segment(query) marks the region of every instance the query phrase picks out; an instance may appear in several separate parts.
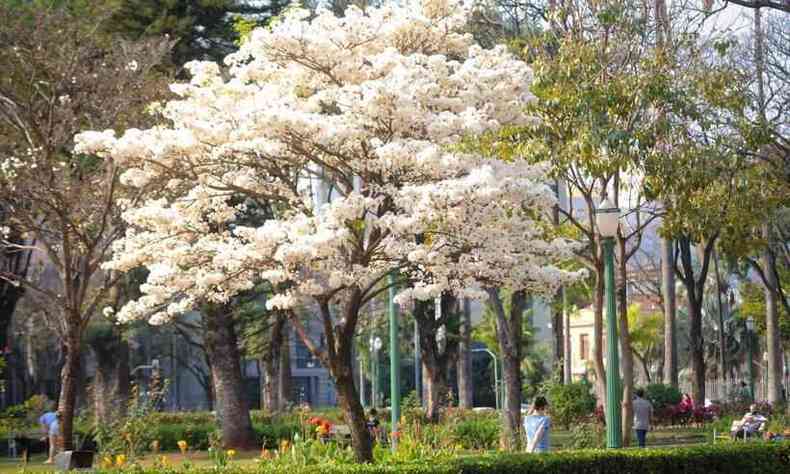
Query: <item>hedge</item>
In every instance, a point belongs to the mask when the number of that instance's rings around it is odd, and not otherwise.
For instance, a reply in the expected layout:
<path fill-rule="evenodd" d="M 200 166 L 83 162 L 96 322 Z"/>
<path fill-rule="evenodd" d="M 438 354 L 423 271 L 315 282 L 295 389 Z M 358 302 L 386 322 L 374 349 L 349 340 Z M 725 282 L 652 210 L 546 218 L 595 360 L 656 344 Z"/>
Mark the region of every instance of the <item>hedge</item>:
<path fill-rule="evenodd" d="M 231 467 L 221 472 L 232 474 L 424 474 L 430 473 L 445 474 L 580 474 L 658 474 L 662 473 L 677 474 L 785 474 L 790 472 L 790 443 L 726 443 L 683 448 L 638 450 L 586 450 L 538 455 L 524 454 L 503 454 L 455 458 L 448 461 L 418 461 L 402 464 L 354 465 L 334 465 L 326 464 L 306 466 L 269 465 L 261 464 L 257 467 Z M 197 469 L 193 468 L 189 471 L 201 474 L 216 473 L 216 469 L 206 468 Z M 162 471 L 137 469 L 136 474 L 154 474 Z M 172 473 L 177 469 L 167 469 Z"/>

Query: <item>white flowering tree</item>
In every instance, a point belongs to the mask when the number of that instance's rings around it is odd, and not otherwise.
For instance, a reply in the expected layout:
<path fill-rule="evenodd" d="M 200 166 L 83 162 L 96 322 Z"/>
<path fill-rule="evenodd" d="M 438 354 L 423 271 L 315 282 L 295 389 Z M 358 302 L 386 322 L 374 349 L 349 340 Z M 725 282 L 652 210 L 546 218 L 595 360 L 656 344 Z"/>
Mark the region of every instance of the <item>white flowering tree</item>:
<path fill-rule="evenodd" d="M 554 202 L 542 168 L 458 151 L 462 138 L 530 122 L 523 105 L 529 100 L 530 70 L 501 47 L 484 51 L 464 32 L 469 10 L 455 1 L 432 0 L 360 10 L 351 6 L 342 19 L 321 10 L 310 20 L 305 10 L 292 9 L 271 29 L 256 29 L 238 53 L 228 57 L 226 76 L 215 63 L 190 62 L 191 83 L 171 86 L 180 97 L 162 107 L 168 124 L 145 130 L 129 130 L 118 138 L 110 131 L 81 134 L 81 151 L 108 157 L 125 165 L 124 182 L 132 186 L 156 186 L 161 190 L 146 203 L 126 210 L 125 219 L 134 227 L 116 247 L 111 269 L 125 271 L 141 266 L 151 270 L 141 298 L 125 306 L 117 316 L 123 320 L 146 318 L 155 323 L 165 322 L 204 302 L 223 303 L 264 280 L 277 290 L 267 302 L 275 309 L 313 308 L 322 325 L 326 344 L 320 347 L 309 338 L 297 317 L 291 320 L 304 341 L 332 375 L 359 461 L 372 460 L 371 444 L 352 374 L 352 341 L 363 305 L 386 290 L 387 275 L 395 271 L 402 289 L 397 301 L 433 299 L 444 293 L 461 297 L 486 298 L 485 288 L 502 286 L 548 292 L 570 276 L 552 265 L 571 254 L 564 240 L 545 241 L 544 224 Z M 265 208 L 274 216 L 259 225 L 245 225 L 249 214 Z M 319 182 L 330 190 L 328 202 L 316 201 L 313 187 Z"/>

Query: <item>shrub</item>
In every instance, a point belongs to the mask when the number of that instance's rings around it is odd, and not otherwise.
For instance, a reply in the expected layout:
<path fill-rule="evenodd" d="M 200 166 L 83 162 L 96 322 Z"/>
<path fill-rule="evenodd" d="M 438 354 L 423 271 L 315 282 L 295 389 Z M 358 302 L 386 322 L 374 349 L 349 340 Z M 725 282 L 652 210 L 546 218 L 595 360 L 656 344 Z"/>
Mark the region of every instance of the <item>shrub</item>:
<path fill-rule="evenodd" d="M 597 423 L 578 423 L 571 427 L 569 448 L 574 449 L 582 449 L 601 448 L 605 447 L 605 431 L 602 425 Z"/>
<path fill-rule="evenodd" d="M 495 449 L 498 445 L 501 423 L 497 418 L 487 417 L 479 417 L 458 422 L 453 429 L 453 433 L 455 440 L 463 449 L 476 450 L 486 450 Z"/>
<path fill-rule="evenodd" d="M 559 425 L 567 428 L 574 422 L 587 417 L 594 412 L 596 405 L 596 397 L 592 392 L 590 383 L 585 381 L 576 382 L 568 384 L 564 384 L 554 381 L 545 385 L 544 389 L 548 398 L 550 414 L 555 422 Z"/>
<path fill-rule="evenodd" d="M 682 394 L 676 387 L 659 383 L 653 383 L 645 386 L 645 396 L 647 400 L 651 402 L 656 412 L 662 411 L 668 407 L 676 405 L 681 402 Z"/>
<path fill-rule="evenodd" d="M 406 462 L 393 462 L 393 458 L 388 458 L 386 463 L 360 465 L 297 461 L 289 464 L 285 459 L 278 461 L 264 461 L 256 467 L 242 467 L 231 465 L 225 469 L 207 468 L 197 469 L 193 467 L 188 472 L 199 474 L 208 474 L 222 472 L 229 474 L 393 474 L 397 473 L 420 474 L 561 474 L 594 473 L 649 474 L 670 473 L 699 474 L 782 474 L 790 472 L 790 443 L 719 443 L 721 444 L 682 448 L 639 450 L 586 450 L 539 455 L 523 454 L 499 454 L 448 459 L 440 458 L 419 459 Z M 157 474 L 161 472 L 187 472 L 181 469 L 158 470 L 154 468 L 145 469 L 138 466 L 131 469 L 135 474 Z"/>

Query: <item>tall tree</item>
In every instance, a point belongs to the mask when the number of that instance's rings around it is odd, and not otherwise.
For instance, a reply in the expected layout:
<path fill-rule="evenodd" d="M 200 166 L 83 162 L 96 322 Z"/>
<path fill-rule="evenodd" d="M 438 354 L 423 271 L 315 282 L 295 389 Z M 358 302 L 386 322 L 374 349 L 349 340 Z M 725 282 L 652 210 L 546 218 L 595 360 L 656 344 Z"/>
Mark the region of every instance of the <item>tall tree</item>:
<path fill-rule="evenodd" d="M 270 0 L 266 2 L 238 0 L 105 0 L 115 8 L 110 20 L 105 26 L 109 32 L 121 35 L 131 40 L 167 36 L 175 40 L 173 51 L 173 62 L 180 66 L 191 60 L 208 60 L 221 61 L 224 57 L 237 49 L 240 38 L 237 22 L 242 22 L 262 25 L 281 12 L 288 2 L 283 0 Z M 244 28 L 251 28 L 247 23 Z"/>
<path fill-rule="evenodd" d="M 15 8 L 2 5 L 0 9 L 0 63 L 5 72 L 0 81 L 0 145 L 7 152 L 0 165 L 0 197 L 9 226 L 35 242 L 29 249 L 42 252 L 53 265 L 58 277 L 58 289 L 43 288 L 26 275 L 17 275 L 13 282 L 45 299 L 57 315 L 58 331 L 67 353 L 61 376 L 60 410 L 62 417 L 61 428 L 66 448 L 72 447 L 73 416 L 76 403 L 82 337 L 88 322 L 117 280 L 100 270 L 113 241 L 123 233 L 117 201 L 123 194 L 131 205 L 141 195 L 139 191 L 128 194 L 118 179 L 118 170 L 112 160 L 100 160 L 74 150 L 73 137 L 85 125 L 102 128 L 140 123 L 144 106 L 162 94 L 164 82 L 153 70 L 169 51 L 169 43 L 161 41 L 134 43 L 112 41 L 96 32 L 95 25 L 104 19 L 73 16 L 63 9 Z"/>

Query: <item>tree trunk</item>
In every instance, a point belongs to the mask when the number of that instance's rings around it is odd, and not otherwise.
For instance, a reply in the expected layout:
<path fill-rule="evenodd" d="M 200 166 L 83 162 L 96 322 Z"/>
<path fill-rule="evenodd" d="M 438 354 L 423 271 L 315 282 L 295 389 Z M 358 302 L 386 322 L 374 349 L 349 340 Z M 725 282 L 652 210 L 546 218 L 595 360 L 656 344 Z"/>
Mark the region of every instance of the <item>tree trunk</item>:
<path fill-rule="evenodd" d="M 285 321 L 282 331 L 282 343 L 280 353 L 280 358 L 278 376 L 279 378 L 277 386 L 279 393 L 278 397 L 281 409 L 285 409 L 287 404 L 292 401 L 290 352 L 291 346 L 290 342 L 291 336 L 287 320 Z"/>
<path fill-rule="evenodd" d="M 64 450 L 70 450 L 74 449 L 73 438 L 73 422 L 77 402 L 78 382 L 80 367 L 80 355 L 81 335 L 78 327 L 76 328 L 70 328 L 64 344 L 65 356 L 65 360 L 61 372 L 61 386 L 59 398 L 58 411 L 60 418 L 60 423 L 61 443 Z M 62 317 L 67 321 L 70 319 L 66 316 Z"/>
<path fill-rule="evenodd" d="M 771 241 L 770 224 L 764 224 L 763 233 L 767 244 L 762 256 L 765 278 L 766 334 L 767 368 L 767 400 L 773 404 L 780 403 L 782 399 L 781 389 L 783 372 L 782 367 L 781 331 L 779 325 L 777 298 L 778 279 L 775 271 L 776 263 L 770 245 Z"/>
<path fill-rule="evenodd" d="M 719 356 L 718 360 L 720 379 L 721 384 L 717 396 L 722 401 L 726 398 L 726 392 L 725 390 L 727 377 L 725 348 L 726 338 L 724 328 L 724 305 L 722 299 L 722 292 L 721 279 L 719 271 L 719 262 L 718 253 L 714 251 L 713 258 L 716 282 L 717 302 L 719 328 L 718 332 L 719 340 Z"/>
<path fill-rule="evenodd" d="M 354 381 L 350 353 L 351 341 L 341 346 L 348 346 L 348 357 L 341 357 L 347 360 L 348 365 L 344 366 L 336 364 L 336 370 L 333 369 L 337 391 L 339 404 L 343 412 L 345 422 L 350 428 L 352 440 L 352 446 L 357 461 L 363 463 L 373 462 L 372 441 L 367 427 L 364 409 L 360 403 Z"/>
<path fill-rule="evenodd" d="M 670 239 L 661 239 L 661 263 L 662 283 L 664 310 L 664 362 L 663 379 L 664 383 L 678 388 L 678 361 L 676 327 L 676 311 L 675 280 L 673 248 L 673 241 Z"/>
<path fill-rule="evenodd" d="M 211 370 L 216 399 L 218 403 L 216 410 L 221 423 L 223 447 L 248 450 L 258 448 L 250 420 L 248 403 L 245 396 L 240 364 L 240 358 L 236 334 L 230 306 L 205 306 L 205 343 L 208 356 L 211 360 Z"/>
<path fill-rule="evenodd" d="M 114 412 L 113 408 L 114 380 L 113 374 L 115 367 L 114 361 L 103 359 L 97 357 L 97 364 L 94 381 L 94 410 L 97 426 L 107 426 L 111 421 L 111 416 Z"/>
<path fill-rule="evenodd" d="M 459 407 L 470 410 L 473 406 L 473 401 L 471 355 L 471 334 L 472 330 L 470 301 L 464 298 L 463 305 L 463 309 L 457 369 L 458 377 Z"/>
<path fill-rule="evenodd" d="M 523 323 L 523 315 L 526 305 L 526 295 L 524 291 L 516 291 L 511 294 L 510 314 L 506 314 L 498 288 L 488 288 L 489 302 L 493 307 L 496 317 L 497 338 L 502 356 L 503 375 L 506 391 L 502 413 L 503 422 L 502 441 L 502 446 L 505 450 L 518 451 L 521 445 L 521 418 L 522 384 L 521 363 L 523 351 L 522 343 Z"/>
<path fill-rule="evenodd" d="M 280 390 L 281 354 L 285 323 L 285 317 L 279 314 L 273 323 L 271 328 L 267 353 L 262 359 L 265 378 L 262 385 L 262 409 L 267 412 L 272 414 L 279 413 L 283 407 Z"/>
<path fill-rule="evenodd" d="M 619 282 L 618 289 L 619 333 L 621 351 L 622 391 L 622 438 L 625 447 L 630 445 L 633 420 L 634 364 L 627 315 L 628 308 L 627 295 L 627 277 L 626 244 L 625 239 L 618 235 L 619 260 L 618 264 Z"/>
<path fill-rule="evenodd" d="M 131 395 L 129 348 L 128 341 L 122 338 L 119 344 L 118 356 L 118 363 L 116 377 L 116 384 L 114 388 L 116 396 L 116 416 L 121 417 L 126 416 L 130 397 Z"/>
<path fill-rule="evenodd" d="M 458 317 L 457 300 L 453 297 L 444 294 L 441 299 L 441 319 L 436 319 L 434 312 L 429 310 L 433 307 L 429 302 L 421 301 L 416 302 L 413 315 L 419 326 L 421 359 L 423 364 L 424 385 L 426 418 L 433 423 L 438 423 L 442 407 L 446 406 L 449 400 L 449 391 L 448 376 L 451 365 L 455 360 L 459 339 L 457 334 L 451 335 L 447 330 L 448 326 L 456 326 L 445 324 Z M 445 332 L 444 351 L 440 346 L 436 336 L 442 326 L 445 326 Z"/>
<path fill-rule="evenodd" d="M 603 342 L 603 313 L 604 291 L 604 281 L 603 268 L 601 264 L 596 270 L 596 275 L 594 299 L 594 353 L 595 385 L 597 398 L 599 406 L 605 406 L 606 402 L 606 375 L 604 367 L 603 358 L 604 345 Z"/>
<path fill-rule="evenodd" d="M 704 343 L 702 335 L 702 317 L 700 305 L 696 302 L 696 298 L 689 297 L 687 303 L 689 318 L 689 358 L 691 366 L 692 398 L 695 404 L 704 403 L 705 397 L 705 389 L 706 369 L 704 357 Z"/>

